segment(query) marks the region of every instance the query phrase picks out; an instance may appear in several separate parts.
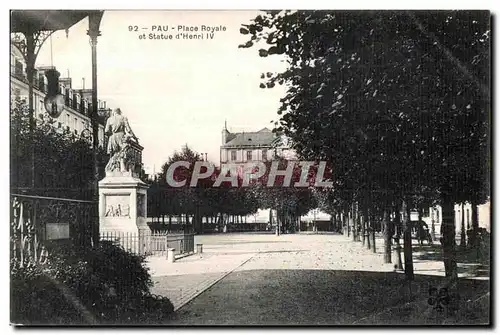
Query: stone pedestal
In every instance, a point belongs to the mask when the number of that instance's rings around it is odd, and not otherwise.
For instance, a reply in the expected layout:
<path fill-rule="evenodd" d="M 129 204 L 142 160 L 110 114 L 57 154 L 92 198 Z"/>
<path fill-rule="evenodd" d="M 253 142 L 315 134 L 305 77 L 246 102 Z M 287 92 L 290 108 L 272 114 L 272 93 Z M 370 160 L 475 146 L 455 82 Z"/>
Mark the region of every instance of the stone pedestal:
<path fill-rule="evenodd" d="M 108 172 L 105 178 L 99 182 L 99 200 L 100 232 L 102 238 L 117 240 L 126 248 L 143 254 L 145 245 L 143 236 L 148 236 L 151 232 L 147 222 L 147 185 L 131 173 L 123 172 Z"/>

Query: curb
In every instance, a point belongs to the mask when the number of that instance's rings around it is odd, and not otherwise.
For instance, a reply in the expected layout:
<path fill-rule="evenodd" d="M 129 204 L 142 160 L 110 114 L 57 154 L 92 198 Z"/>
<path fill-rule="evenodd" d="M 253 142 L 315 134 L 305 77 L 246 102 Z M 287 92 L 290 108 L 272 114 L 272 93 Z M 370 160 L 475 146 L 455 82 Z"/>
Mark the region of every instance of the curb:
<path fill-rule="evenodd" d="M 195 291 L 193 294 L 188 295 L 186 299 L 182 299 L 178 306 L 174 308 L 174 312 L 178 311 L 195 298 L 207 290 L 240 267 L 247 263 L 249 261 L 254 257 L 260 253 L 256 253 L 252 255 L 247 259 L 240 264 L 235 267 L 231 270 L 224 273 L 219 277 L 217 278 L 207 285 L 200 289 Z"/>

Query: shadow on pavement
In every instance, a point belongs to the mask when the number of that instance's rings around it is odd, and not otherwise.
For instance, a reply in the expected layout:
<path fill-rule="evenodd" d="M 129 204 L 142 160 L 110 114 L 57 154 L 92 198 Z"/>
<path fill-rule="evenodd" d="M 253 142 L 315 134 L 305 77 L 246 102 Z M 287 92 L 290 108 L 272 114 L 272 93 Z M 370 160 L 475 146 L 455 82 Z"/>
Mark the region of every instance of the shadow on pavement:
<path fill-rule="evenodd" d="M 311 270 L 246 270 L 232 273 L 176 312 L 168 324 L 175 325 L 350 325 L 354 324 L 385 325 L 415 325 L 424 324 L 433 325 L 452 324 L 485 325 L 490 322 L 489 310 L 490 304 L 489 281 L 459 279 L 456 291 L 450 290 L 450 304 L 441 312 L 428 303 L 430 287 L 440 288 L 445 278 L 436 276 L 416 275 L 410 287 L 403 274 L 359 271 Z"/>
<path fill-rule="evenodd" d="M 274 244 L 291 243 L 291 241 L 261 241 L 241 240 L 223 240 L 225 241 L 213 242 L 206 242 L 206 247 L 214 248 L 216 247 L 220 248 L 229 245 L 251 244 Z"/>
<path fill-rule="evenodd" d="M 458 246 L 456 254 L 458 273 L 470 277 L 490 277 L 490 260 L 483 257 L 478 257 L 478 253 L 474 250 L 461 250 Z M 413 258 L 415 263 L 429 261 L 434 261 L 443 262 L 443 254 L 441 245 L 435 245 L 430 246 L 426 245 L 422 246 L 413 246 Z M 444 272 L 444 269 L 440 269 L 439 272 Z"/>
<path fill-rule="evenodd" d="M 209 256 L 213 256 L 218 255 L 216 256 L 227 255 L 236 255 L 253 254 L 257 252 L 256 250 L 238 251 L 231 252 L 230 250 L 224 249 L 224 251 L 212 250 L 209 248 L 206 249 L 202 255 Z M 260 255 L 261 254 L 271 254 L 292 253 L 306 252 L 310 250 L 300 250 L 296 249 L 298 250 L 280 250 L 258 251 Z"/>

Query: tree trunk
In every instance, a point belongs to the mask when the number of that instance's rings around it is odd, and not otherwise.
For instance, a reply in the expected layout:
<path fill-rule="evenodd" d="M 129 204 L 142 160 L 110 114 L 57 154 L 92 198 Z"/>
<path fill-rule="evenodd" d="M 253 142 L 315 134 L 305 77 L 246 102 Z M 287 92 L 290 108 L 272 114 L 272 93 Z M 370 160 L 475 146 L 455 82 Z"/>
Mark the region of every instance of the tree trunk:
<path fill-rule="evenodd" d="M 461 210 L 462 210 L 461 217 L 461 234 L 460 245 L 462 250 L 465 250 L 466 246 L 466 240 L 465 221 L 465 212 L 464 203 L 462 203 Z"/>
<path fill-rule="evenodd" d="M 355 241 L 361 241 L 360 236 L 360 215 L 358 209 L 358 205 L 356 202 L 354 212 L 354 227 L 355 235 L 354 233 L 355 239 Z"/>
<path fill-rule="evenodd" d="M 414 280 L 414 273 L 412 255 L 412 240 L 411 231 L 410 212 L 410 208 L 406 201 L 403 201 L 402 205 L 403 219 L 403 230 L 404 252 L 404 256 L 405 264 L 404 268 L 405 272 L 405 276 L 407 280 Z"/>
<path fill-rule="evenodd" d="M 172 229 L 172 215 L 169 215 L 169 224 L 168 222 L 169 227 L 168 229 L 170 233 Z"/>
<path fill-rule="evenodd" d="M 351 232 L 350 229 L 351 231 L 350 222 L 350 213 L 348 210 L 347 215 L 344 215 L 344 218 L 346 222 L 347 237 L 350 237 Z"/>
<path fill-rule="evenodd" d="M 371 233 L 372 245 L 371 245 L 373 253 L 376 253 L 376 240 L 375 231 L 376 233 L 375 224 L 375 217 L 373 216 L 370 217 L 371 227 Z"/>
<path fill-rule="evenodd" d="M 394 222 L 395 234 L 395 255 L 394 266 L 395 270 L 403 270 L 401 255 L 401 247 L 400 243 L 401 233 L 401 219 L 400 215 L 399 206 L 395 206 L 395 218 Z"/>
<path fill-rule="evenodd" d="M 278 210 L 276 210 L 276 235 L 279 236 L 280 236 L 280 229 L 281 219 L 278 213 Z"/>
<path fill-rule="evenodd" d="M 356 226 L 355 215 L 354 206 L 350 214 L 350 225 L 351 229 L 352 241 L 356 241 Z"/>
<path fill-rule="evenodd" d="M 366 242 L 366 232 L 367 226 L 366 228 L 367 223 L 367 219 L 365 213 L 365 208 L 363 208 L 363 212 L 361 216 L 360 214 L 360 220 L 359 218 L 361 225 L 361 232 L 362 238 L 361 236 L 362 241 L 362 245 L 365 246 Z"/>
<path fill-rule="evenodd" d="M 435 214 L 435 209 L 433 208 L 430 209 L 431 213 L 431 235 L 432 241 L 435 241 L 435 225 L 436 219 Z"/>
<path fill-rule="evenodd" d="M 423 235 L 421 237 L 421 232 L 424 233 L 425 233 L 423 227 L 424 226 L 420 226 L 423 220 L 422 219 L 423 215 L 421 206 L 418 206 L 418 219 L 417 230 L 419 242 L 420 245 L 422 245 L 425 238 L 426 240 L 427 236 Z"/>
<path fill-rule="evenodd" d="M 364 246 L 366 242 L 366 246 L 370 251 L 371 247 L 370 235 L 369 235 L 371 227 L 370 226 L 370 221 L 369 217 L 368 208 L 365 206 L 363 206 L 363 244 Z"/>
<path fill-rule="evenodd" d="M 370 233 L 372 229 L 371 224 L 371 222 L 369 218 L 367 216 L 366 227 L 366 240 L 367 244 L 366 245 L 368 250 L 371 250 L 371 237 Z"/>
<path fill-rule="evenodd" d="M 477 245 L 477 235 L 479 226 L 478 221 L 478 209 L 476 201 L 472 201 L 471 206 L 472 210 L 471 213 L 472 217 L 471 219 L 472 227 L 472 232 L 470 238 L 469 243 L 471 247 L 476 247 Z"/>
<path fill-rule="evenodd" d="M 384 238 L 384 263 L 388 264 L 392 262 L 391 255 L 392 257 L 392 228 L 391 230 L 392 223 L 389 221 L 388 216 L 387 210 L 385 210 L 383 214 Z"/>
<path fill-rule="evenodd" d="M 455 235 L 454 204 L 452 199 L 448 194 L 443 194 L 442 199 L 442 234 L 443 256 L 443 260 L 445 268 L 445 276 L 450 278 L 454 280 L 458 278 L 456 258 L 455 251 Z"/>
<path fill-rule="evenodd" d="M 357 227 L 355 206 L 353 203 L 351 211 L 351 219 L 350 224 L 351 222 L 352 241 L 356 241 L 357 239 Z"/>

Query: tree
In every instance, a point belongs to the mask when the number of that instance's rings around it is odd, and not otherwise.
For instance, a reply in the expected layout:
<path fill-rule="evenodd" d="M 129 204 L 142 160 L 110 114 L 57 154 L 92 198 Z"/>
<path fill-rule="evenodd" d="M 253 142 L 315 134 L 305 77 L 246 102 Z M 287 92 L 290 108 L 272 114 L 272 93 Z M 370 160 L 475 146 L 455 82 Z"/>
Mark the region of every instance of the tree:
<path fill-rule="evenodd" d="M 10 114 L 11 138 L 11 190 L 15 192 L 30 191 L 39 196 L 48 196 L 66 198 L 75 198 L 87 200 L 92 200 L 93 165 L 91 141 L 83 136 L 73 134 L 68 131 L 59 132 L 55 126 L 55 120 L 46 115 L 42 115 L 37 121 L 37 125 L 34 129 L 33 136 L 35 167 L 35 189 L 31 189 L 31 154 L 32 143 L 29 136 L 29 113 L 27 103 L 18 97 L 14 97 Z M 108 157 L 102 147 L 97 148 L 100 159 L 100 175 L 104 178 L 104 167 Z"/>
<path fill-rule="evenodd" d="M 486 12 L 379 12 L 269 11 L 257 16 L 250 24 L 242 25 L 241 33 L 250 36 L 250 40 L 239 47 L 248 48 L 264 41 L 268 46 L 259 50 L 259 56 L 285 55 L 289 66 L 283 73 L 272 74 L 262 87 L 272 88 L 277 84 L 287 84 L 287 92 L 278 111 L 281 116 L 279 129 L 291 138 L 300 157 L 304 159 L 325 160 L 332 162 L 337 195 L 347 202 L 365 203 L 367 198 L 379 209 L 379 215 L 395 204 L 400 208 L 402 203 L 417 195 L 422 195 L 430 201 L 439 198 L 443 207 L 445 268 L 447 276 L 454 276 L 454 250 L 449 207 L 465 195 L 483 193 L 486 178 L 487 128 L 488 84 L 476 79 L 487 77 L 489 56 L 489 18 Z M 406 242 L 405 255 L 411 258 L 411 245 Z M 478 153 L 471 163 L 467 161 L 469 152 Z"/>

